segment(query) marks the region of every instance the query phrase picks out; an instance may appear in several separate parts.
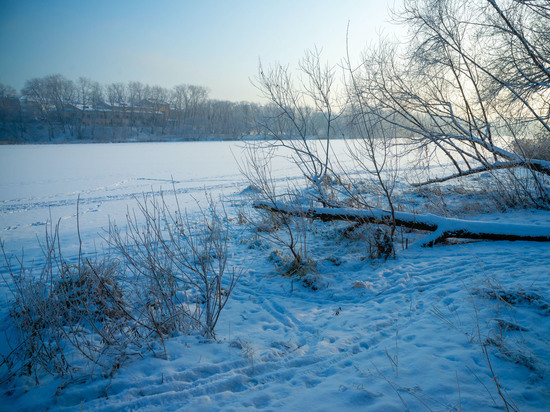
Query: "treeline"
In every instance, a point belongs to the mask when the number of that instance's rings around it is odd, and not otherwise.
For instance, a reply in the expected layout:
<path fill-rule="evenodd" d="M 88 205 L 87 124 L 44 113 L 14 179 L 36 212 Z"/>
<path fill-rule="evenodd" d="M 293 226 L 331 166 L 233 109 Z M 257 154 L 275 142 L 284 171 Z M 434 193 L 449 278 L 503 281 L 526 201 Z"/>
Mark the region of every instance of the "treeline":
<path fill-rule="evenodd" d="M 258 125 L 258 119 L 265 117 L 270 108 L 255 103 L 223 101 L 211 99 L 207 88 L 194 85 L 178 85 L 169 89 L 137 82 L 102 84 L 84 77 L 73 81 L 59 74 L 29 79 L 19 94 L 10 86 L 0 84 L 0 140 L 14 142 L 77 140 L 122 141 L 140 139 L 192 139 L 215 138 L 231 139 L 249 136 L 259 136 L 262 132 Z"/>

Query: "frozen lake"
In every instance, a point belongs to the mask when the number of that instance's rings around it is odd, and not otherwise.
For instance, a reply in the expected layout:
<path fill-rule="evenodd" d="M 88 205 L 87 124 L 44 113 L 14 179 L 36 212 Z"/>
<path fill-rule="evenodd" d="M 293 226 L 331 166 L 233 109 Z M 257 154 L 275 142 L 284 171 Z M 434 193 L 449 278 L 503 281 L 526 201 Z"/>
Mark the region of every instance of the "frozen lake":
<path fill-rule="evenodd" d="M 247 184 L 239 169 L 239 162 L 243 163 L 245 143 L 241 142 L 177 142 L 169 143 L 80 144 L 0 146 L 0 236 L 8 252 L 20 254 L 24 247 L 26 261 L 40 259 L 41 254 L 37 239 L 43 239 L 47 221 L 60 222 L 60 234 L 65 253 L 77 253 L 76 228 L 77 201 L 79 197 L 80 232 L 85 246 L 95 246 L 108 226 L 109 220 L 124 224 L 127 211 L 136 208 L 136 198 L 141 198 L 144 193 L 170 192 L 175 188 L 181 206 L 191 212 L 197 210 L 196 199 L 203 198 L 205 192 L 217 197 L 221 195 L 230 196 L 242 190 Z M 273 177 L 277 180 L 295 180 L 301 176 L 300 170 L 286 159 L 276 158 L 272 166 Z M 333 150 L 339 154 L 339 160 L 345 162 L 346 143 L 340 139 L 332 143 Z"/>
<path fill-rule="evenodd" d="M 173 190 L 172 180 L 184 208 L 197 207 L 193 198 L 200 198 L 206 191 L 216 196 L 222 193 L 232 193 L 244 184 L 235 157 L 240 158 L 243 146 L 240 142 L 186 142 L 182 143 L 150 143 L 0 146 L 0 236 L 8 251 L 20 251 L 24 247 L 27 258 L 36 258 L 39 251 L 36 238 L 42 238 L 47 220 L 60 221 L 60 232 L 65 242 L 73 243 L 76 230 L 77 199 L 80 195 L 80 226 L 84 241 L 93 241 L 108 225 L 109 219 L 124 223 L 127 208 L 135 208 L 136 200 L 144 193 Z"/>
<path fill-rule="evenodd" d="M 244 142 L 226 142 L 125 143 L 120 144 L 0 145 L 0 237 L 9 253 L 20 254 L 24 248 L 26 261 L 40 259 L 41 253 L 37 239 L 43 239 L 47 221 L 59 222 L 62 245 L 66 255 L 77 252 L 76 226 L 77 202 L 79 198 L 79 221 L 83 244 L 96 247 L 110 220 L 124 225 L 127 211 L 136 208 L 136 198 L 140 198 L 146 193 L 170 192 L 175 188 L 180 205 L 191 213 L 197 210 L 197 201 L 207 192 L 215 198 L 219 196 L 231 196 L 247 186 L 238 164 L 244 160 Z M 293 180 L 301 176 L 300 171 L 287 160 L 278 157 L 272 167 L 272 174 L 278 180 L 288 179 Z M 342 141 L 335 144 L 341 150 L 345 147 Z"/>

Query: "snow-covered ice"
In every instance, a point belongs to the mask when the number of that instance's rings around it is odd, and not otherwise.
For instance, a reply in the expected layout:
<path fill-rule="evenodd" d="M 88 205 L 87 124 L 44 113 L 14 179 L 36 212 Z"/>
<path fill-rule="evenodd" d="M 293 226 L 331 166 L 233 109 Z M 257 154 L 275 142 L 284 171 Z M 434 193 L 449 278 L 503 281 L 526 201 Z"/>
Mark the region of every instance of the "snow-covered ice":
<path fill-rule="evenodd" d="M 520 410 L 550 410 L 548 371 L 550 364 L 550 244 L 529 242 L 476 242 L 425 248 L 412 245 L 390 260 L 369 259 L 364 241 L 343 236 L 344 223 L 312 222 L 308 240 L 311 256 L 316 262 L 316 290 L 277 274 L 269 257 L 277 249 L 234 218 L 238 212 L 251 206 L 241 193 L 246 186 L 234 158 L 241 155 L 237 142 L 94 145 L 0 146 L 0 236 L 10 254 L 25 249 L 25 260 L 39 262 L 42 257 L 35 238 L 42 236 L 47 219 L 61 220 L 61 239 L 68 254 L 79 251 L 75 234 L 77 198 L 79 203 L 81 233 L 86 247 L 101 247 L 101 236 L 109 218 L 120 222 L 142 192 L 176 189 L 180 202 L 193 213 L 205 190 L 216 196 L 221 195 L 232 220 L 229 264 L 245 270 L 218 323 L 215 342 L 206 342 L 199 336 L 176 336 L 166 342 L 167 359 L 149 354 L 124 364 L 111 378 L 66 380 L 43 375 L 38 386 L 22 378 L 2 383 L 2 407 L 6 410 L 245 410 L 249 409 L 276 410 L 502 410 L 505 406 L 495 383 L 495 377 L 506 399 Z M 550 226 L 549 212 L 529 210 L 471 216 L 475 220 Z M 299 172 L 282 163 L 273 168 L 277 179 L 298 179 Z M 8 295 L 3 287 L 2 330 L 10 320 L 5 308 Z M 9 349 L 2 345 L 2 356 Z"/>

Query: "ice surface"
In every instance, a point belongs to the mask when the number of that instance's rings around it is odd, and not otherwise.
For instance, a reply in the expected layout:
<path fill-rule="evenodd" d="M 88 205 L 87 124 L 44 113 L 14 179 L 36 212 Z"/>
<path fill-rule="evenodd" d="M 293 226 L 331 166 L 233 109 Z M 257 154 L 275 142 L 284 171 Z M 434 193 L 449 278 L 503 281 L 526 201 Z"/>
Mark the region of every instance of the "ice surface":
<path fill-rule="evenodd" d="M 149 193 L 171 192 L 174 188 L 181 197 L 182 207 L 192 210 L 197 206 L 195 200 L 202 198 L 205 191 L 216 197 L 223 192 L 232 192 L 243 180 L 233 154 L 239 158 L 243 145 L 235 142 L 190 142 L 186 143 L 47 145 L 0 146 L 0 237 L 4 240 L 9 251 L 19 250 L 23 247 L 28 250 L 27 257 L 33 259 L 39 256 L 35 237 L 44 235 L 44 227 L 47 221 L 61 222 L 60 230 L 68 248 L 75 243 L 77 202 L 80 196 L 79 210 L 82 237 L 87 241 L 93 241 L 108 225 L 109 219 L 119 223 L 124 222 L 127 210 L 136 207 L 135 199 Z"/>

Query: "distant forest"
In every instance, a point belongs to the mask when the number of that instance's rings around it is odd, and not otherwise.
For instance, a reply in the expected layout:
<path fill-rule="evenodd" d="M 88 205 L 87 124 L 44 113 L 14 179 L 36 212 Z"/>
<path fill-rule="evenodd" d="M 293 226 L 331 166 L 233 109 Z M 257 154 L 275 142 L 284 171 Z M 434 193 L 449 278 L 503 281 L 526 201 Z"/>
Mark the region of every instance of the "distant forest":
<path fill-rule="evenodd" d="M 194 85 L 179 85 L 169 89 L 158 86 L 152 86 L 134 81 L 104 85 L 87 78 L 80 78 L 76 81 L 69 80 L 62 75 L 56 74 L 28 80 L 19 94 L 12 86 L 0 84 L 0 141 L 7 143 L 56 142 L 65 141 L 116 141 L 234 139 L 244 137 L 260 137 L 264 130 L 258 126 L 258 119 L 268 117 L 271 107 L 248 102 L 223 101 L 211 99 L 207 88 Z"/>

